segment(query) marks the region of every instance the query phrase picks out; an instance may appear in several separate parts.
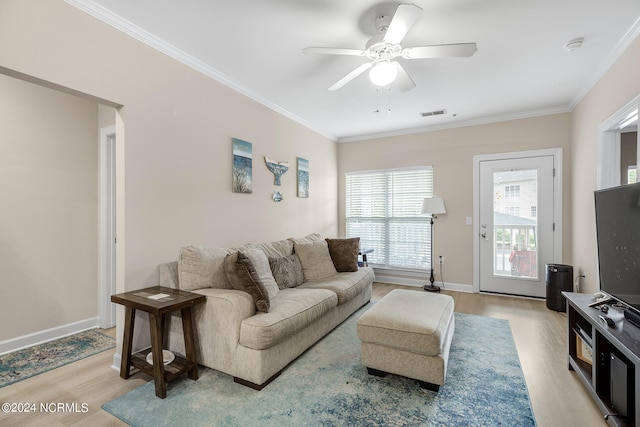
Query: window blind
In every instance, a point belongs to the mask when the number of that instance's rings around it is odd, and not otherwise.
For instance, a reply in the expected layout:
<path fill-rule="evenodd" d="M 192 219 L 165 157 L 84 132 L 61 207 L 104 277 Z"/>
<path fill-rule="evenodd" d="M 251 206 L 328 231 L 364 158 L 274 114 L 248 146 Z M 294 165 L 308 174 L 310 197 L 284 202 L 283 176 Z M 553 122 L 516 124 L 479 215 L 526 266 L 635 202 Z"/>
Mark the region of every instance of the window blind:
<path fill-rule="evenodd" d="M 430 269 L 431 257 L 429 216 L 421 213 L 423 198 L 433 197 L 433 172 L 431 166 L 418 168 L 346 173 L 346 237 L 361 237 L 361 249 L 375 249 L 372 254 L 366 255 L 370 265 L 392 268 Z"/>

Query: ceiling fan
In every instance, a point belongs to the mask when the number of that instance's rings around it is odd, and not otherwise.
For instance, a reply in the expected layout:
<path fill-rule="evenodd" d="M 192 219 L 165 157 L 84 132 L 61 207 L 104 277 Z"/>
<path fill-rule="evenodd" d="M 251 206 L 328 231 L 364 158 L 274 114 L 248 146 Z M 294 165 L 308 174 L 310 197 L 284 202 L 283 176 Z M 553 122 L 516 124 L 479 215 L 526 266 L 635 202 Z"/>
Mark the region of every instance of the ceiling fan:
<path fill-rule="evenodd" d="M 476 43 L 465 43 L 421 46 L 403 48 L 400 44 L 402 40 L 416 21 L 422 9 L 414 4 L 400 4 L 392 17 L 382 15 L 377 17 L 375 22 L 378 34 L 368 41 L 364 50 L 355 49 L 317 47 L 307 47 L 302 51 L 306 54 L 322 54 L 360 56 L 368 58 L 370 62 L 364 63 L 329 87 L 331 91 L 339 89 L 364 72 L 370 69 L 369 75 L 372 82 L 379 86 L 386 86 L 395 81 L 400 91 L 407 91 L 415 87 L 415 83 L 399 62 L 393 60 L 399 57 L 405 59 L 424 59 L 450 57 L 470 57 L 477 51 Z"/>

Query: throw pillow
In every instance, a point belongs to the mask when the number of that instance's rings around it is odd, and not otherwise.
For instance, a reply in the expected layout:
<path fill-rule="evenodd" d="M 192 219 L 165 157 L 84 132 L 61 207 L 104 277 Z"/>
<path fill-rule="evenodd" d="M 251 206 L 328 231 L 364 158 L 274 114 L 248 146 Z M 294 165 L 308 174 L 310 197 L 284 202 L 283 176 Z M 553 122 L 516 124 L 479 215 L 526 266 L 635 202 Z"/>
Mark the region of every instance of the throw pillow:
<path fill-rule="evenodd" d="M 269 262 L 274 278 L 280 289 L 291 288 L 296 287 L 304 283 L 304 276 L 301 263 L 298 255 L 294 254 L 289 256 L 274 258 L 269 258 Z"/>
<path fill-rule="evenodd" d="M 294 244 L 294 251 L 299 256 L 302 267 L 305 280 L 309 281 L 320 280 L 330 277 L 338 273 L 337 272 L 329 254 L 328 245 L 326 241 L 316 241 L 318 242 L 300 243 Z"/>
<path fill-rule="evenodd" d="M 358 271 L 358 258 L 360 243 L 360 238 L 338 239 L 326 239 L 330 255 L 337 272 L 351 272 Z"/>
<path fill-rule="evenodd" d="M 269 311 L 271 299 L 276 296 L 279 290 L 278 286 L 274 279 L 269 266 L 269 262 L 264 252 L 258 249 L 248 249 L 241 252 L 237 252 L 228 256 L 225 260 L 225 270 L 232 285 L 235 289 L 241 290 L 249 293 L 252 297 L 258 311 L 265 312 Z"/>
<path fill-rule="evenodd" d="M 214 288 L 232 288 L 225 273 L 224 264 L 225 257 L 229 254 L 228 250 L 223 248 L 207 248 L 196 246 L 186 246 L 181 248 L 178 261 L 178 272 L 180 289 L 187 291 L 213 287 Z"/>

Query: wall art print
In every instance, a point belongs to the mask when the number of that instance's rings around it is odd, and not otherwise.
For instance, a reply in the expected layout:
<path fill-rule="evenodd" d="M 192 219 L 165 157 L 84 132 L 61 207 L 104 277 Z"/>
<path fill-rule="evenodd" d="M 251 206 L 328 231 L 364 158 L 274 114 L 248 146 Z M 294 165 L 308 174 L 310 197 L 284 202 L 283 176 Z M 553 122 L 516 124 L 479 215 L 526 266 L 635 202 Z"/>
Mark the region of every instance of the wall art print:
<path fill-rule="evenodd" d="M 232 190 L 235 193 L 252 193 L 252 143 L 241 140 L 232 137 L 233 165 Z"/>
<path fill-rule="evenodd" d="M 264 158 L 267 167 L 274 175 L 274 185 L 281 186 L 281 176 L 288 171 L 289 167 L 289 162 L 278 162 L 269 158 L 265 156 Z"/>
<path fill-rule="evenodd" d="M 297 193 L 298 197 L 303 198 L 309 198 L 309 161 L 305 159 L 298 157 L 297 160 Z"/>

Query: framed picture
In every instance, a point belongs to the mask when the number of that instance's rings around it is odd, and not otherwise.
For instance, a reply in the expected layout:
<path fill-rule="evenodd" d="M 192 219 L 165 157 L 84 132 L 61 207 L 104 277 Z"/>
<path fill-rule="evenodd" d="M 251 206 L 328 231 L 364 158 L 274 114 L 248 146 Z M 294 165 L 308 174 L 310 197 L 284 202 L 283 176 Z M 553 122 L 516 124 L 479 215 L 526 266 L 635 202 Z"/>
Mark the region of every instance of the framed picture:
<path fill-rule="evenodd" d="M 309 198 L 309 161 L 305 159 L 297 157 L 297 196 L 301 198 Z"/>
<path fill-rule="evenodd" d="M 233 164 L 232 189 L 233 193 L 252 193 L 252 144 L 243 140 L 232 138 Z"/>
<path fill-rule="evenodd" d="M 593 362 L 593 352 L 591 347 L 578 335 L 576 335 L 576 356 L 578 359 L 591 365 Z"/>

